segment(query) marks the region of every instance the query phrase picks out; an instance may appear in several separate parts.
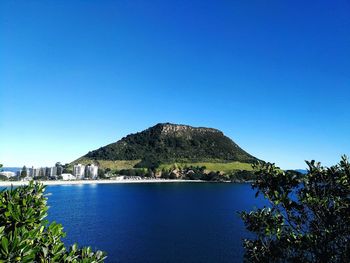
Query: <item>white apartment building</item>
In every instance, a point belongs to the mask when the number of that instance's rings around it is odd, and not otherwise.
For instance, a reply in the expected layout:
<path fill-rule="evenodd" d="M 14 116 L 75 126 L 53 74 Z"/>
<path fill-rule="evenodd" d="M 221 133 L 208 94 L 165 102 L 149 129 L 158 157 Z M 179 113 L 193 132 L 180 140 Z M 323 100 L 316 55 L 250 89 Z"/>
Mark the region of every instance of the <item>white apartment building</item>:
<path fill-rule="evenodd" d="M 31 177 L 39 177 L 40 175 L 40 168 L 35 168 L 33 167 L 28 169 L 29 171 L 28 175 Z"/>
<path fill-rule="evenodd" d="M 76 178 L 77 179 L 84 179 L 85 175 L 85 165 L 79 164 L 73 166 L 73 174 Z"/>
<path fill-rule="evenodd" d="M 73 166 L 73 174 L 78 180 L 81 179 L 87 178 L 92 179 L 97 179 L 98 175 L 98 166 L 93 164 L 90 164 L 86 166 L 82 164 L 78 164 Z"/>
<path fill-rule="evenodd" d="M 45 167 L 41 167 L 39 171 L 39 176 L 46 176 L 46 168 Z"/>
<path fill-rule="evenodd" d="M 43 177 L 56 178 L 58 174 L 59 175 L 62 174 L 62 167 L 55 167 L 57 166 L 51 167 L 45 167 L 35 168 L 32 166 L 31 168 L 27 168 L 27 176 L 33 178 L 39 177 Z M 18 177 L 20 174 L 21 170 L 22 171 L 21 169 L 18 173 Z"/>
<path fill-rule="evenodd" d="M 56 177 L 57 175 L 57 167 L 51 167 L 50 170 L 50 177 Z"/>
<path fill-rule="evenodd" d="M 97 179 L 98 173 L 98 166 L 97 166 L 93 164 L 86 166 L 85 175 L 85 177 L 93 179 Z"/>

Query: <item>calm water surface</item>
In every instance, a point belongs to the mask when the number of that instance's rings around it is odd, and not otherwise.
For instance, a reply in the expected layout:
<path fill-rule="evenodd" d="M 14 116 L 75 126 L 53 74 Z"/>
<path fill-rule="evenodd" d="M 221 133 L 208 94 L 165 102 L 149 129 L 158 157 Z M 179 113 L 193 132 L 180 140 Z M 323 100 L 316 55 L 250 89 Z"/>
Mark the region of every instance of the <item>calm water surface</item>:
<path fill-rule="evenodd" d="M 89 245 L 96 249 L 101 249 L 108 253 L 108 262 L 241 262 L 243 254 L 242 239 L 247 233 L 236 211 L 249 210 L 255 206 L 263 206 L 263 201 L 254 198 L 254 193 L 249 184 L 205 183 L 153 183 L 151 184 L 125 184 L 48 186 L 47 191 L 52 194 L 49 197 L 49 220 L 62 223 L 67 233 L 65 240 L 66 245 L 77 242 L 81 245 Z"/>

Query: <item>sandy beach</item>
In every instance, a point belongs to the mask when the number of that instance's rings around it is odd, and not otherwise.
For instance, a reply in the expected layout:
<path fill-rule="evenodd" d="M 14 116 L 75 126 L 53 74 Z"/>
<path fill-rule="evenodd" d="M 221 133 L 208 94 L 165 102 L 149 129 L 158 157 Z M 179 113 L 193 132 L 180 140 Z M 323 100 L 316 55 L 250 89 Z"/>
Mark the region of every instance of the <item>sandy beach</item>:
<path fill-rule="evenodd" d="M 45 181 L 35 181 L 38 182 L 42 183 L 45 185 L 83 185 L 104 184 L 114 184 L 135 183 L 187 183 L 189 182 L 194 183 L 198 183 L 203 182 L 205 181 L 197 180 L 190 180 L 168 179 L 150 179 L 134 180 L 130 180 L 126 179 L 124 180 L 77 180 L 65 181 L 61 180 Z M 6 187 L 15 186 L 28 185 L 29 181 L 1 181 L 0 183 L 0 187 Z"/>

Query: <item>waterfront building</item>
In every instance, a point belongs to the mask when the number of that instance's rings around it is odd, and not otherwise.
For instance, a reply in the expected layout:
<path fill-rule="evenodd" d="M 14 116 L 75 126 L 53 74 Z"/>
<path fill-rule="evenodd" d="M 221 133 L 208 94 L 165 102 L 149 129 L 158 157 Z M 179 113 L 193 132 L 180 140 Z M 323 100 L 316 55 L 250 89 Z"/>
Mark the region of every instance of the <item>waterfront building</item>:
<path fill-rule="evenodd" d="M 56 167 L 42 167 L 38 168 L 30 167 L 32 168 L 27 168 L 27 176 L 32 178 L 43 177 L 51 178 L 55 178 L 62 173 L 63 168 L 62 167 L 58 167 L 54 166 Z M 18 172 L 18 176 L 19 176 L 22 170 L 21 170 L 19 171 Z"/>
<path fill-rule="evenodd" d="M 32 165 L 32 167 L 27 169 L 28 176 L 33 177 L 34 177 L 34 168 Z"/>
<path fill-rule="evenodd" d="M 40 168 L 34 168 L 33 171 L 33 177 L 39 177 L 40 175 Z"/>
<path fill-rule="evenodd" d="M 55 178 L 57 175 L 57 167 L 48 167 L 44 168 L 45 170 L 44 175 L 45 173 L 45 177 L 51 178 Z"/>
<path fill-rule="evenodd" d="M 53 178 L 57 177 L 57 167 L 51 167 L 51 172 L 50 177 Z"/>
<path fill-rule="evenodd" d="M 50 167 L 46 167 L 45 170 L 45 177 L 49 178 L 50 176 L 51 178 L 51 171 Z"/>
<path fill-rule="evenodd" d="M 73 166 L 73 174 L 76 178 L 77 179 L 84 179 L 85 175 L 85 165 L 79 164 Z"/>
<path fill-rule="evenodd" d="M 39 176 L 41 177 L 45 177 L 46 175 L 46 168 L 42 167 L 40 168 L 39 169 Z"/>
<path fill-rule="evenodd" d="M 32 167 L 33 168 L 29 168 L 27 169 L 28 173 L 28 176 L 33 178 L 38 177 L 39 177 L 40 173 L 40 168 L 36 168 Z"/>
<path fill-rule="evenodd" d="M 62 180 L 74 180 L 77 178 L 73 175 L 68 173 L 62 173 L 61 176 L 62 176 Z"/>
<path fill-rule="evenodd" d="M 98 175 L 98 166 L 93 164 L 86 166 L 85 173 L 85 177 L 93 179 L 97 179 Z"/>

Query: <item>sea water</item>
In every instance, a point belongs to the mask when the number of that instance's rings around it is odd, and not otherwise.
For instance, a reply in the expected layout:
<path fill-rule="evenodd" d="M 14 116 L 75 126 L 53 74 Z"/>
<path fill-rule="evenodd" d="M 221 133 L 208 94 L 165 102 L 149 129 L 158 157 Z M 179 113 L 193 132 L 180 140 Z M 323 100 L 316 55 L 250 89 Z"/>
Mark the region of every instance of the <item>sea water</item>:
<path fill-rule="evenodd" d="M 216 183 L 140 183 L 136 184 L 112 184 L 47 186 L 47 192 L 51 194 L 48 200 L 49 208 L 49 220 L 63 224 L 67 236 L 64 240 L 67 245 L 75 243 L 106 251 L 108 255 L 107 262 L 242 262 L 243 256 L 242 238 L 249 236 L 237 212 L 244 210 L 248 211 L 255 207 L 261 207 L 265 204 L 264 200 L 254 197 L 255 191 L 251 189 L 250 184 Z"/>

